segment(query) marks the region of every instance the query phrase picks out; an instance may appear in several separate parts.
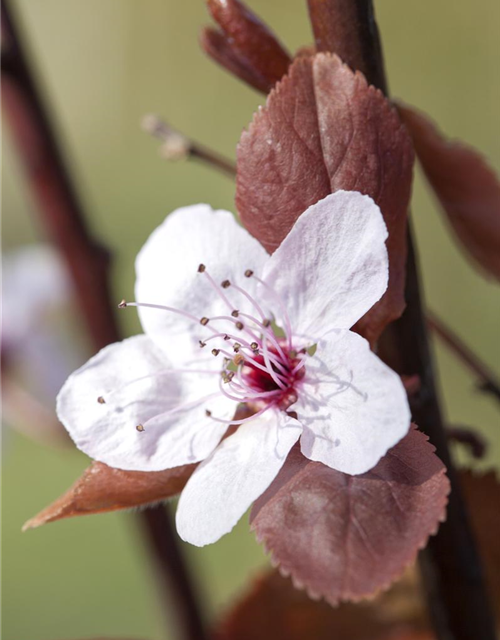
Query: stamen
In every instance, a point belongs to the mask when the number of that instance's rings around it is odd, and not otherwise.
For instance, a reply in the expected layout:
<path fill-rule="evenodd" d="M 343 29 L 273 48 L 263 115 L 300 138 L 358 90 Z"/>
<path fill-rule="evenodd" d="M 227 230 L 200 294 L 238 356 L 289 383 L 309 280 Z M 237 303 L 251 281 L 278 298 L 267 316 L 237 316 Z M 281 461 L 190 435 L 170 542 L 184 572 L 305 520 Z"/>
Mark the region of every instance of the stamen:
<path fill-rule="evenodd" d="M 245 403 L 250 401 L 272 397 L 282 393 L 280 390 L 276 390 L 264 392 L 254 392 L 250 388 L 242 389 L 243 395 L 233 395 L 223 388 L 222 384 L 219 382 L 220 389 L 223 394 L 230 399 L 234 400 L 241 403 Z M 230 389 L 236 393 L 242 393 L 238 390 L 233 387 Z"/>
<path fill-rule="evenodd" d="M 254 273 L 251 269 L 247 269 L 244 273 L 245 277 L 248 277 L 246 278 L 252 277 Z"/>
<path fill-rule="evenodd" d="M 262 323 L 252 316 L 245 313 L 241 313 L 241 317 L 242 316 L 247 318 L 256 324 L 262 329 L 264 334 L 273 344 L 279 353 L 281 357 L 285 362 L 287 359 L 279 343 L 276 339 L 272 330 L 267 330 Z"/>
<path fill-rule="evenodd" d="M 231 282 L 229 280 L 225 280 L 221 283 L 221 287 L 225 289 L 231 286 Z"/>
<path fill-rule="evenodd" d="M 259 346 L 257 342 L 252 342 L 250 345 L 250 349 L 251 347 L 252 351 L 257 352 L 259 351 Z"/>
<path fill-rule="evenodd" d="M 139 432 L 144 432 L 145 430 L 144 426 L 142 424 L 138 424 L 136 427 L 136 430 Z"/>
<path fill-rule="evenodd" d="M 146 303 L 132 302 L 127 302 L 124 299 L 118 306 L 119 308 L 132 307 L 141 307 L 173 312 L 183 316 L 195 322 L 200 322 L 203 324 L 209 323 L 207 318 L 205 323 L 201 322 L 205 319 L 201 320 L 197 317 L 187 312 L 171 307 L 163 305 Z"/>
<path fill-rule="evenodd" d="M 290 319 L 287 311 L 283 301 L 276 291 L 265 281 L 255 276 L 255 280 L 261 284 L 276 300 L 282 312 L 285 325 L 284 329 L 288 339 L 289 347 L 291 349 L 292 341 L 292 331 Z"/>
<path fill-rule="evenodd" d="M 244 363 L 245 361 L 244 355 L 238 354 L 234 357 L 233 363 L 238 366 Z"/>
<path fill-rule="evenodd" d="M 263 321 L 264 319 L 265 321 L 265 315 L 262 309 L 255 299 L 246 291 L 242 288 L 236 285 L 233 285 L 233 288 L 238 291 L 247 298 L 247 299 L 257 311 L 260 315 Z"/>
<path fill-rule="evenodd" d="M 212 413 L 209 409 L 207 409 L 205 410 L 205 414 L 207 417 L 211 417 Z"/>
<path fill-rule="evenodd" d="M 206 268 L 206 266 L 205 265 L 201 263 L 198 268 L 198 273 L 202 273 L 205 272 Z"/>
<path fill-rule="evenodd" d="M 225 424 L 234 425 L 239 425 L 249 421 L 261 415 L 269 409 L 272 405 L 268 405 L 262 409 L 251 416 L 240 420 L 227 420 L 216 418 L 212 416 L 212 420 Z"/>
<path fill-rule="evenodd" d="M 263 356 L 267 367 L 267 371 L 276 384 L 282 389 L 285 390 L 288 386 L 281 380 L 281 376 L 274 371 L 271 362 L 270 362 L 266 339 L 264 339 L 263 344 Z"/>
<path fill-rule="evenodd" d="M 233 346 L 233 349 L 235 353 L 238 353 L 242 345 L 236 342 Z"/>
<path fill-rule="evenodd" d="M 201 340 L 199 340 L 199 344 L 200 348 L 204 348 L 206 346 L 206 342 L 205 342 Z"/>
<path fill-rule="evenodd" d="M 199 321 L 201 325 L 206 326 L 209 322 L 209 318 L 205 317 L 202 317 Z"/>
<path fill-rule="evenodd" d="M 238 330 L 243 330 L 244 326 L 245 325 L 241 322 L 237 322 L 236 325 L 235 325 Z"/>
<path fill-rule="evenodd" d="M 208 273 L 204 267 L 203 272 L 209 281 L 211 286 L 222 299 L 226 305 L 229 309 L 233 309 L 233 306 L 228 299 L 221 290 L 209 273 Z"/>
<path fill-rule="evenodd" d="M 231 316 L 235 318 L 239 317 L 239 310 L 234 309 L 231 313 Z"/>
<path fill-rule="evenodd" d="M 220 350 L 215 348 L 214 348 L 215 349 L 212 349 L 211 353 L 213 354 L 211 355 L 218 356 L 220 352 Z"/>
<path fill-rule="evenodd" d="M 100 404 L 105 404 L 105 400 L 104 397 L 100 396 L 97 398 L 97 402 Z"/>
<path fill-rule="evenodd" d="M 223 371 L 221 375 L 223 382 L 227 384 L 231 382 L 234 377 L 235 373 L 232 371 L 229 372 Z"/>

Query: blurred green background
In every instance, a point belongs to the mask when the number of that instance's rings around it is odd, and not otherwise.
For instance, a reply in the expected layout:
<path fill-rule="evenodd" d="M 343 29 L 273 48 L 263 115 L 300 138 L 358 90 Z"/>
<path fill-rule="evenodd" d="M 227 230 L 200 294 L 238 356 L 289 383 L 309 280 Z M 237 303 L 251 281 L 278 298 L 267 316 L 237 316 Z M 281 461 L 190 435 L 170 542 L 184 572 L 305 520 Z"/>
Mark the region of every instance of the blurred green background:
<path fill-rule="evenodd" d="M 168 164 L 157 155 L 157 144 L 138 128 L 142 114 L 156 112 L 193 137 L 232 158 L 239 136 L 263 97 L 227 75 L 204 56 L 196 43 L 200 29 L 208 20 L 203 0 L 18 0 L 12 3 L 28 42 L 32 59 L 94 233 L 114 251 L 113 283 L 117 301 L 133 292 L 133 257 L 154 227 L 175 207 L 200 202 L 233 210 L 234 186 L 228 179 L 196 163 Z M 170 607 L 155 594 L 151 565 L 132 513 L 104 515 L 65 521 L 21 535 L 21 524 L 65 490 L 88 464 L 88 459 L 74 450 L 54 450 L 9 430 L 3 453 L 3 639 L 45 640 L 99 636 L 162 638 L 166 614 L 173 638 L 177 637 Z M 392 93 L 430 113 L 448 134 L 462 138 L 481 149 L 496 169 L 500 167 L 499 121 L 500 87 L 498 79 L 500 6 L 497 0 L 426 3 L 415 0 L 380 0 L 376 3 Z M 458 251 L 417 171 L 413 208 L 427 302 L 497 372 L 500 353 L 498 334 L 499 306 L 498 288 L 478 275 Z M 246 517 L 233 533 L 209 548 L 184 547 L 210 617 L 219 614 L 266 560 L 249 533 Z M 480 466 L 489 467 L 500 462 L 500 433 L 495 403 L 474 390 L 473 379 L 439 343 L 436 349 L 446 416 L 451 424 L 476 426 L 490 441 L 489 454 Z M 3 245 L 7 249 L 44 239 L 44 232 L 7 130 L 4 139 L 3 192 Z M 249 5 L 265 18 L 292 50 L 311 41 L 304 0 L 252 0 Z M 127 334 L 140 330 L 132 313 L 119 315 Z M 460 450 L 461 462 L 468 463 L 468 456 Z"/>

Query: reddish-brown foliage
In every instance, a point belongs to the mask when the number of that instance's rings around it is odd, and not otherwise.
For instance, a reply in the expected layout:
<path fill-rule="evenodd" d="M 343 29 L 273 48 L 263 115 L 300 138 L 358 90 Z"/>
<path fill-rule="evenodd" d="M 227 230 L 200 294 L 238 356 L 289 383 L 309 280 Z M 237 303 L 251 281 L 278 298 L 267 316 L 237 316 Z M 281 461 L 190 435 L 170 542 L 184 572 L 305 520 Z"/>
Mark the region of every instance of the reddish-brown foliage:
<path fill-rule="evenodd" d="M 239 0 L 207 0 L 207 5 L 212 16 L 222 31 L 206 31 L 202 37 L 202 46 L 209 55 L 217 62 L 242 79 L 266 94 L 287 71 L 291 58 L 276 37 L 264 23 Z"/>
<path fill-rule="evenodd" d="M 443 137 L 432 121 L 420 111 L 404 106 L 400 106 L 400 112 L 413 138 L 415 149 L 427 178 L 440 202 L 448 220 L 466 251 L 485 272 L 500 281 L 500 182 L 485 160 L 475 149 L 458 141 L 451 141 Z"/>
<path fill-rule="evenodd" d="M 386 294 L 357 324 L 358 331 L 374 343 L 388 322 L 400 316 L 404 307 L 404 292 L 406 248 L 406 215 L 411 189 L 413 158 L 411 141 L 396 112 L 381 92 L 370 86 L 360 73 L 354 73 L 335 56 L 328 54 L 318 54 L 313 57 L 300 57 L 291 66 L 288 74 L 270 94 L 265 107 L 259 110 L 249 128 L 242 136 L 238 149 L 237 184 L 236 202 L 243 224 L 271 252 L 277 248 L 301 213 L 320 199 L 340 189 L 359 191 L 372 197 L 380 207 L 389 230 L 388 248 L 390 261 L 390 282 Z"/>
<path fill-rule="evenodd" d="M 255 503 L 251 513 L 251 524 L 259 541 L 263 542 L 283 572 L 290 575 L 297 586 L 305 587 L 312 596 L 322 596 L 333 605 L 341 601 L 357 601 L 389 586 L 415 558 L 418 550 L 422 548 L 444 518 L 449 486 L 444 467 L 424 434 L 413 428 L 407 436 L 387 453 L 373 470 L 358 476 L 349 476 L 304 458 L 298 448 L 293 449 L 282 470 L 270 487 Z"/>
<path fill-rule="evenodd" d="M 112 468 L 102 463 L 94 462 L 67 492 L 24 525 L 23 530 L 37 527 L 47 523 L 74 516 L 92 514 L 136 507 L 165 500 L 180 493 L 197 465 L 193 464 L 158 472 L 145 472 L 125 471 Z"/>

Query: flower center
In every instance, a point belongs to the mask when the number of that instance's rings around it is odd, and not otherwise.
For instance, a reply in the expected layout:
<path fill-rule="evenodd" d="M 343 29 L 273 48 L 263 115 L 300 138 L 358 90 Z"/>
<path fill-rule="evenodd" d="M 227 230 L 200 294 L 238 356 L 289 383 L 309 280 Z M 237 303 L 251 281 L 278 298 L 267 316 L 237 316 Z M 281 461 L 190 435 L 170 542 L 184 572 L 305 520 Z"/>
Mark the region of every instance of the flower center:
<path fill-rule="evenodd" d="M 251 269 L 244 272 L 245 278 L 253 278 L 265 292 L 267 300 L 275 302 L 280 309 L 283 331 L 279 331 L 263 310 L 263 305 L 244 288 L 225 279 L 219 286 L 202 263 L 197 269 L 227 308 L 227 315 L 198 318 L 188 312 L 161 305 L 138 302 L 121 302 L 119 307 L 134 306 L 163 310 L 179 314 L 196 324 L 199 330 L 199 344 L 201 349 L 211 351 L 212 356 L 223 359 L 219 383 L 220 393 L 239 403 L 247 404 L 261 413 L 272 407 L 286 411 L 297 401 L 301 382 L 305 374 L 305 363 L 308 353 L 304 345 L 294 345 L 291 323 L 284 304 L 278 294 L 264 281 L 255 276 Z M 231 290 L 238 291 L 251 305 L 248 313 L 234 308 L 228 296 Z M 233 421 L 220 420 L 207 409 L 206 415 L 217 421 L 237 424 Z"/>

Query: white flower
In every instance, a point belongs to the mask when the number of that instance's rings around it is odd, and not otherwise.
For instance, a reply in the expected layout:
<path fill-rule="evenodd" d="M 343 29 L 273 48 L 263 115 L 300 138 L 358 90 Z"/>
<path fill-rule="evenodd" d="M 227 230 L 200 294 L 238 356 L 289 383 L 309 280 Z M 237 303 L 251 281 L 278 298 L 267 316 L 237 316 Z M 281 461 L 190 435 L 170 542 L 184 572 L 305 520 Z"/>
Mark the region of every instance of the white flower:
<path fill-rule="evenodd" d="M 206 204 L 175 210 L 152 235 L 137 257 L 136 302 L 121 305 L 138 306 L 144 334 L 107 347 L 69 378 L 58 398 L 58 413 L 78 447 L 95 459 L 121 469 L 154 471 L 202 460 L 181 495 L 177 513 L 177 528 L 182 538 L 199 546 L 215 541 L 230 530 L 255 499 L 271 484 L 298 439 L 304 456 L 349 474 L 360 474 L 374 467 L 382 456 L 408 432 L 411 418 L 404 388 L 398 376 L 370 351 L 367 341 L 348 329 L 383 296 L 388 281 L 387 231 L 380 211 L 371 199 L 356 192 L 337 192 L 307 209 L 272 257 L 226 211 L 212 211 Z M 237 431 L 221 441 L 240 402 L 249 405 L 256 414 L 240 421 Z"/>

